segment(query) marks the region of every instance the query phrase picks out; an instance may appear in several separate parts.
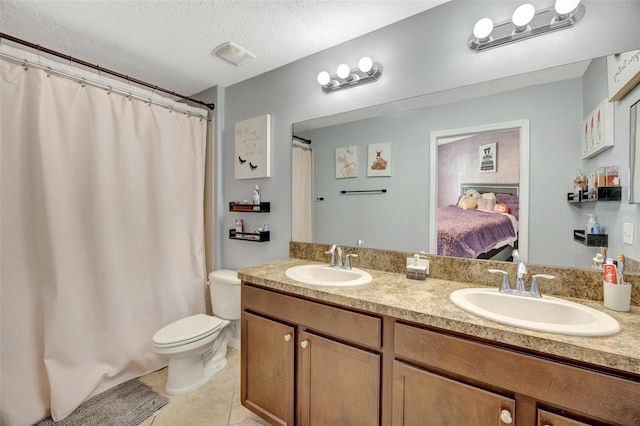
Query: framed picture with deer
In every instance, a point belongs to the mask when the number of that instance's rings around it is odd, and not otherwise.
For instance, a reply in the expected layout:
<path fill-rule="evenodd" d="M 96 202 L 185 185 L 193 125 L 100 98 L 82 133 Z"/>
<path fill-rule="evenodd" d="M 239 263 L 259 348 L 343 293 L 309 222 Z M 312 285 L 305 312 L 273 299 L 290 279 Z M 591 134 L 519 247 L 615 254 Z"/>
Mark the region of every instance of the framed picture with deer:
<path fill-rule="evenodd" d="M 368 151 L 367 174 L 368 177 L 380 177 L 391 176 L 392 166 L 392 143 L 383 143 L 381 144 L 372 144 L 368 145 Z"/>

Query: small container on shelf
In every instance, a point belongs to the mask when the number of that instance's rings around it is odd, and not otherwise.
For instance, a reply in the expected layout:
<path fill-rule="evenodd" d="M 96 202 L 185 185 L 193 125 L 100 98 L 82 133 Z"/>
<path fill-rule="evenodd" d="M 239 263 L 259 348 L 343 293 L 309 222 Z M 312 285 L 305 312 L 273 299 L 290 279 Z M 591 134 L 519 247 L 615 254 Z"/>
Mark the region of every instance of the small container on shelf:
<path fill-rule="evenodd" d="M 616 187 L 620 185 L 620 182 L 618 172 L 618 167 L 616 166 L 609 166 L 607 167 L 606 168 L 606 185 L 604 186 L 611 187 Z"/>

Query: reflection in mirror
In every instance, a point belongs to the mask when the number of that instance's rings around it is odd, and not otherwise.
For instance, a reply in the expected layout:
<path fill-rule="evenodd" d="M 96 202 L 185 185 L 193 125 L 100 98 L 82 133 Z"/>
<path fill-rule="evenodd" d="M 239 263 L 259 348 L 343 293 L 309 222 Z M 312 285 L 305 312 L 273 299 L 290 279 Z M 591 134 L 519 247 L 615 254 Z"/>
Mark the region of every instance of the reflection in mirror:
<path fill-rule="evenodd" d="M 594 211 L 605 229 L 610 229 L 609 250 L 635 254 L 622 244 L 622 225 L 628 212 L 634 212 L 627 203 L 594 203 L 580 207 L 570 206 L 566 201 L 576 169 L 613 165 L 621 148 L 627 156 L 628 148 L 624 143 L 583 163 L 581 156 L 581 126 L 585 116 L 606 96 L 606 59 L 598 58 L 593 60 L 409 99 L 293 124 L 293 134 L 313 141 L 313 183 L 313 194 L 302 199 L 313 212 L 313 243 L 355 245 L 361 240 L 366 241 L 366 247 L 392 250 L 436 252 L 436 214 L 438 195 L 435 161 L 438 153 L 430 151 L 430 135 L 452 129 L 480 127 L 489 123 L 528 121 L 529 150 L 520 147 L 521 161 L 520 179 L 529 177 L 528 194 L 520 194 L 518 247 L 529 263 L 584 268 L 589 268 L 596 249 L 584 246 L 573 240 L 572 230 L 584 226 L 586 214 Z M 367 171 L 370 161 L 368 153 L 370 145 L 391 144 L 391 167 L 388 176 L 371 176 Z M 336 152 L 354 146 L 352 161 L 356 170 L 349 177 L 337 176 Z M 354 195 L 341 195 L 341 191 L 382 190 L 387 191 Z M 455 184 L 483 182 L 475 178 L 470 181 L 457 180 Z M 301 199 L 294 195 L 294 209 Z"/>
<path fill-rule="evenodd" d="M 528 171 L 528 121 L 524 120 L 516 123 L 500 123 L 461 129 L 431 132 L 431 175 L 430 184 L 432 225 L 436 225 L 431 233 L 430 252 L 446 256 L 498 260 L 510 260 L 513 249 L 520 247 L 522 260 L 527 260 L 528 229 L 519 225 L 527 223 L 528 176 L 521 177 L 521 168 Z M 520 214 L 520 191 L 524 201 L 522 218 Z"/>
<path fill-rule="evenodd" d="M 640 102 L 637 102 L 631 106 L 630 128 L 631 134 L 630 133 L 629 177 L 630 181 L 629 188 L 629 203 L 640 204 Z"/>

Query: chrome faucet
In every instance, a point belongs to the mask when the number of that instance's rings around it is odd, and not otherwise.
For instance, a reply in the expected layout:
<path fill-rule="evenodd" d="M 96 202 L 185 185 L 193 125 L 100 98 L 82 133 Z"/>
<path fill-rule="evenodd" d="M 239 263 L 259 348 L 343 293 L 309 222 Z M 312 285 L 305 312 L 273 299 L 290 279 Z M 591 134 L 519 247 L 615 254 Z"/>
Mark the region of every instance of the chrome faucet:
<path fill-rule="evenodd" d="M 488 269 L 488 272 L 493 273 L 499 273 L 503 274 L 503 279 L 499 290 L 501 293 L 518 295 L 523 296 L 540 298 L 541 297 L 538 284 L 538 278 L 550 279 L 554 279 L 554 276 L 543 274 L 537 274 L 533 275 L 531 285 L 529 291 L 525 291 L 524 275 L 527 275 L 527 267 L 524 261 L 520 260 L 516 253 L 513 258 L 515 262 L 517 257 L 517 278 L 515 288 L 511 288 L 508 275 L 508 272 L 496 269 Z"/>
<path fill-rule="evenodd" d="M 518 261 L 517 264 L 517 277 L 516 281 L 515 290 L 517 292 L 525 292 L 524 275 L 527 275 L 527 267 L 524 261 Z"/>
<path fill-rule="evenodd" d="M 358 254 L 347 254 L 344 258 L 344 264 L 343 261 L 343 250 L 340 246 L 333 244 L 325 254 L 330 254 L 331 256 L 329 267 L 334 267 L 346 269 L 352 269 L 351 267 L 349 257 L 358 257 Z M 337 251 L 337 261 L 335 255 L 335 254 Z"/>

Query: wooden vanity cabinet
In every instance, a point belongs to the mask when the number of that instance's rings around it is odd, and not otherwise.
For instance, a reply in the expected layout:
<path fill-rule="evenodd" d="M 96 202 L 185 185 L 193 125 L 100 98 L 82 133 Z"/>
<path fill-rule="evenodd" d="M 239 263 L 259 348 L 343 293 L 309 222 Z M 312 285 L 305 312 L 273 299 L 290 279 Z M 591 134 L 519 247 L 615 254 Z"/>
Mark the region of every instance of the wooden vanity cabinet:
<path fill-rule="evenodd" d="M 380 424 L 381 384 L 381 318 L 354 312 L 254 287 L 244 284 L 242 288 L 241 395 L 242 404 L 274 425 L 376 425 Z"/>
<path fill-rule="evenodd" d="M 631 425 L 640 424 L 640 381 L 621 377 L 592 369 L 563 363 L 459 336 L 454 336 L 436 330 L 396 322 L 394 329 L 394 351 L 393 426 L 415 424 L 407 420 L 407 416 L 421 415 L 426 418 L 442 415 L 442 421 L 432 424 L 443 424 L 569 426 L 599 424 Z M 424 406 L 417 408 L 411 405 L 424 400 Z M 476 420 L 470 422 L 465 415 L 476 415 Z"/>
<path fill-rule="evenodd" d="M 460 425 L 491 426 L 512 424 L 515 410 L 515 400 L 510 398 L 459 382 L 409 365 L 398 361 L 394 361 L 393 370 L 393 426 L 430 424 L 437 425 Z"/>

